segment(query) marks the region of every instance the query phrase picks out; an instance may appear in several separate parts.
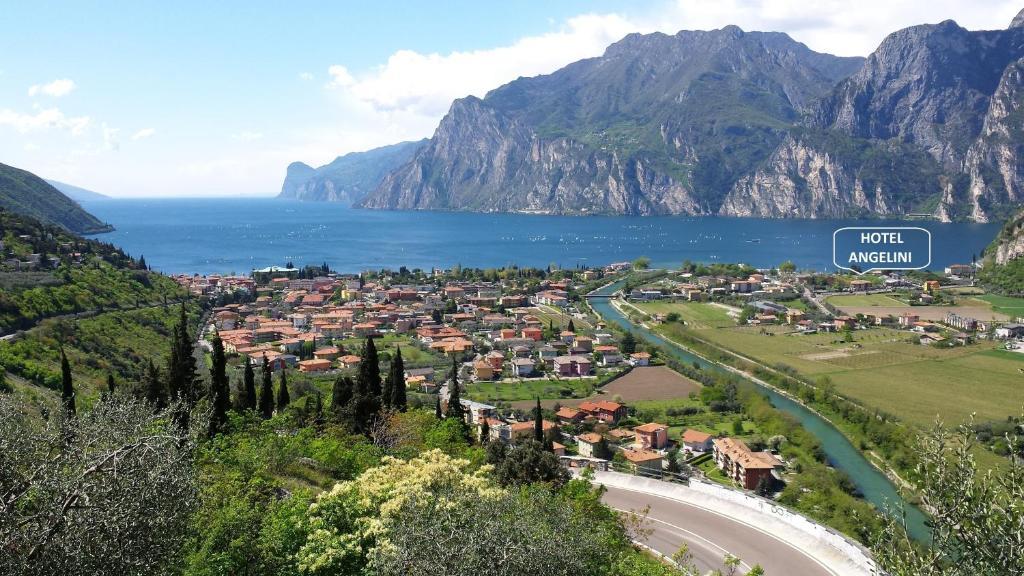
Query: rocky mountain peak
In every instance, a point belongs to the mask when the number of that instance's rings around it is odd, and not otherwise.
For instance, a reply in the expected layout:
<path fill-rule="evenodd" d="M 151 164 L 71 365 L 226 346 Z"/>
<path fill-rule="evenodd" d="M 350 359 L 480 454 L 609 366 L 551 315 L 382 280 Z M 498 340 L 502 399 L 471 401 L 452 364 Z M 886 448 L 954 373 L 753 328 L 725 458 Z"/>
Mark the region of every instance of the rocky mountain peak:
<path fill-rule="evenodd" d="M 1018 28 L 1024 26 L 1024 8 L 1012 19 L 1008 28 Z"/>

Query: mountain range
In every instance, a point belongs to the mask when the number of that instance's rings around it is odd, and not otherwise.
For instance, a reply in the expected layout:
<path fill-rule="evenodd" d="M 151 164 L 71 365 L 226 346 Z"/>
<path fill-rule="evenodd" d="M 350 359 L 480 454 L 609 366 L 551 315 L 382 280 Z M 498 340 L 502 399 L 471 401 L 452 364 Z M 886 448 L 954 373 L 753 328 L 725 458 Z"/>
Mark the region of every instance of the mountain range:
<path fill-rule="evenodd" d="M 416 152 L 425 144 L 426 140 L 397 143 L 363 152 L 355 152 L 340 156 L 330 163 L 318 168 L 314 168 L 302 162 L 295 162 L 288 166 L 280 197 L 314 201 L 329 201 L 340 202 L 350 205 L 360 200 L 368 193 L 377 187 L 386 174 L 409 161 Z"/>
<path fill-rule="evenodd" d="M 107 199 L 111 197 L 99 193 L 76 186 L 51 179 L 45 179 L 46 182 L 68 197 L 77 202 L 89 201 Z"/>
<path fill-rule="evenodd" d="M 1024 199 L 1024 115 L 1020 111 L 1024 95 L 1024 17 L 1018 16 L 1006 30 L 968 31 L 952 21 L 916 26 L 893 32 L 868 58 L 845 58 L 819 53 L 779 32 L 746 32 L 732 25 L 719 30 L 629 35 L 608 47 L 602 56 L 575 62 L 551 74 L 517 79 L 480 97 L 456 99 L 430 139 L 381 160 L 382 149 L 344 156 L 322 169 L 291 165 L 282 195 L 300 196 L 304 186 L 324 192 L 306 193 L 310 199 L 334 199 L 327 190 L 359 190 L 340 199 L 365 208 L 588 214 L 669 214 L 815 218 L 926 215 L 942 220 L 988 221 L 1007 217 Z M 360 170 L 358 179 L 326 168 L 342 161 L 372 163 L 374 170 Z"/>
<path fill-rule="evenodd" d="M 46 224 L 56 225 L 76 234 L 89 234 L 112 231 L 113 227 L 104 223 L 82 208 L 75 200 L 71 199 L 45 180 L 27 171 L 6 165 L 0 163 L 0 208 L 36 219 Z"/>

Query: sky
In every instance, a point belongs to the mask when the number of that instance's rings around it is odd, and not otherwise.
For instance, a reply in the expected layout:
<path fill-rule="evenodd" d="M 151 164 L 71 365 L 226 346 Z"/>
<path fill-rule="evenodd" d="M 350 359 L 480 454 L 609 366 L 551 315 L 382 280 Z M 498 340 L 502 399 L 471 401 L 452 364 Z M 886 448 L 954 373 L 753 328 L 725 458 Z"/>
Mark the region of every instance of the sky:
<path fill-rule="evenodd" d="M 0 162 L 115 197 L 176 196 L 269 196 L 278 194 L 288 164 L 299 160 L 318 167 L 345 153 L 430 136 L 454 99 L 472 94 L 478 96 L 518 77 L 550 73 L 571 62 L 598 55 L 627 33 L 719 28 L 732 23 L 748 30 L 782 31 L 820 52 L 866 56 L 891 32 L 906 26 L 952 19 L 970 29 L 1004 28 L 1024 4 L 1018 0 L 660 0 L 653 1 L 565 0 L 490 2 L 455 0 L 436 2 L 378 0 L 374 2 L 206 2 L 187 1 L 5 2 L 0 14 Z"/>

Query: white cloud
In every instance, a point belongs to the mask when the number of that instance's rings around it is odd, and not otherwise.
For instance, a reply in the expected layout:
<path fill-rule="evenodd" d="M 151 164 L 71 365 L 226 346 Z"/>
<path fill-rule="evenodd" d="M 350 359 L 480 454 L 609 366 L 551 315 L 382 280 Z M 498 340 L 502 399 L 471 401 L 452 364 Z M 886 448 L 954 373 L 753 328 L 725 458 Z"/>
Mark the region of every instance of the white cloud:
<path fill-rule="evenodd" d="M 548 73 L 579 59 L 600 55 L 609 44 L 637 29 L 638 25 L 618 15 L 584 15 L 572 18 L 559 30 L 542 35 L 523 38 L 508 46 L 447 54 L 423 54 L 408 50 L 396 51 L 384 64 L 364 75 L 354 78 L 343 65 L 330 66 L 328 73 L 332 78 L 329 87 L 345 89 L 357 98 L 382 111 L 405 111 L 433 116 L 443 115 L 454 99 L 470 95 L 482 96 L 488 91 L 518 77 Z"/>
<path fill-rule="evenodd" d="M 312 73 L 308 72 L 302 72 L 298 74 L 299 79 L 303 80 L 304 81 L 311 81 L 314 79 L 314 75 Z"/>
<path fill-rule="evenodd" d="M 73 80 L 65 78 L 66 79 L 58 79 L 46 84 L 38 84 L 31 86 L 28 90 L 28 95 L 31 96 L 43 95 L 55 97 L 61 97 L 67 95 L 77 87 Z"/>
<path fill-rule="evenodd" d="M 355 81 L 353 77 L 349 72 L 345 66 L 339 65 L 333 65 L 328 68 L 328 75 L 330 76 L 331 80 L 328 85 L 330 87 L 350 87 Z"/>
<path fill-rule="evenodd" d="M 131 140 L 136 141 L 148 138 L 154 135 L 157 131 L 153 128 L 144 128 L 139 130 L 132 135 Z"/>
<path fill-rule="evenodd" d="M 9 126 L 21 133 L 26 133 L 48 129 L 54 129 L 65 130 L 76 136 L 81 135 L 89 125 L 91 121 L 88 116 L 68 117 L 58 108 L 49 108 L 45 109 L 36 109 L 36 113 L 19 113 L 9 109 L 0 109 L 0 126 Z"/>
<path fill-rule="evenodd" d="M 32 143 L 28 143 L 24 144 L 23 149 L 27 152 L 34 152 L 40 150 L 41 148 L 38 144 Z"/>
<path fill-rule="evenodd" d="M 748 31 L 752 30 L 785 32 L 815 50 L 843 56 L 868 56 L 888 34 L 905 27 L 952 19 L 968 29 L 988 29 L 1005 28 L 1021 7 L 1018 0 L 904 0 L 900 1 L 884 0 L 819 0 L 811 5 L 801 0 L 676 0 L 670 8 L 658 11 L 651 19 L 651 24 L 660 31 L 673 32 L 679 29 L 716 29 L 732 23 Z"/>

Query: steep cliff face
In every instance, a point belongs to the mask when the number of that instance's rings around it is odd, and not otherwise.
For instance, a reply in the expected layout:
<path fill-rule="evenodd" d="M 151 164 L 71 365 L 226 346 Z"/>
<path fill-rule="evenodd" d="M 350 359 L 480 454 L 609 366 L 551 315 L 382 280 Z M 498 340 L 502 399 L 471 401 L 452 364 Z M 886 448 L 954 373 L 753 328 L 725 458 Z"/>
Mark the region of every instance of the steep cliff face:
<path fill-rule="evenodd" d="M 970 183 L 966 197 L 959 205 L 970 211 L 970 219 L 985 222 L 999 215 L 1000 210 L 1024 201 L 1024 169 L 1021 165 L 1024 160 L 1024 58 L 1007 67 L 990 102 L 980 136 L 968 149 L 964 165 Z"/>
<path fill-rule="evenodd" d="M 374 149 L 364 152 L 353 152 L 337 158 L 329 164 L 315 168 L 301 162 L 295 162 L 289 165 L 279 197 L 311 201 L 326 201 L 352 204 L 360 200 L 380 183 L 386 174 L 405 163 L 424 145 L 425 141 L 401 143 Z"/>
<path fill-rule="evenodd" d="M 677 214 L 785 217 L 893 216 L 928 213 L 942 220 L 986 221 L 1004 217 L 1024 200 L 1022 85 L 1024 81 L 1024 29 L 1020 15 L 1007 30 L 969 31 L 950 21 L 893 32 L 867 60 L 843 59 L 813 52 L 781 33 L 746 33 L 734 26 L 713 31 L 629 36 L 609 47 L 603 56 L 574 63 L 550 75 L 519 79 L 482 98 L 457 100 L 430 142 L 407 163 L 388 174 L 362 203 L 365 207 L 563 213 Z"/>
<path fill-rule="evenodd" d="M 470 97 L 455 102 L 427 146 L 408 163 L 385 177 L 380 186 L 360 204 L 370 208 L 432 209 L 564 213 L 667 214 L 715 214 L 733 183 L 768 156 L 806 107 L 859 65 L 860 59 L 839 58 L 813 52 L 781 33 L 746 33 L 734 26 L 714 31 L 629 36 L 610 47 L 602 57 L 577 62 L 551 75 L 519 79 L 488 94 L 484 99 Z"/>
<path fill-rule="evenodd" d="M 1024 294 L 1024 234 L 1024 210 L 1020 210 L 1010 217 L 998 235 L 986 250 L 978 276 L 979 282 L 988 288 L 997 292 L 1016 295 Z"/>
<path fill-rule="evenodd" d="M 884 189 L 882 184 L 867 188 L 856 167 L 846 164 L 840 159 L 806 142 L 789 136 L 760 169 L 738 181 L 724 201 L 720 213 L 724 215 L 765 217 L 832 218 L 869 214 L 890 215 L 893 191 Z"/>
<path fill-rule="evenodd" d="M 884 140 L 895 139 L 918 146 L 929 152 L 945 169 L 959 170 L 969 144 L 980 132 L 989 101 L 1006 67 L 1024 55 L 1024 30 L 967 31 L 951 20 L 939 24 L 915 26 L 895 32 L 887 37 L 859 71 L 840 84 L 832 95 L 825 99 L 815 108 L 814 119 L 819 127 L 835 129 L 853 137 Z"/>

